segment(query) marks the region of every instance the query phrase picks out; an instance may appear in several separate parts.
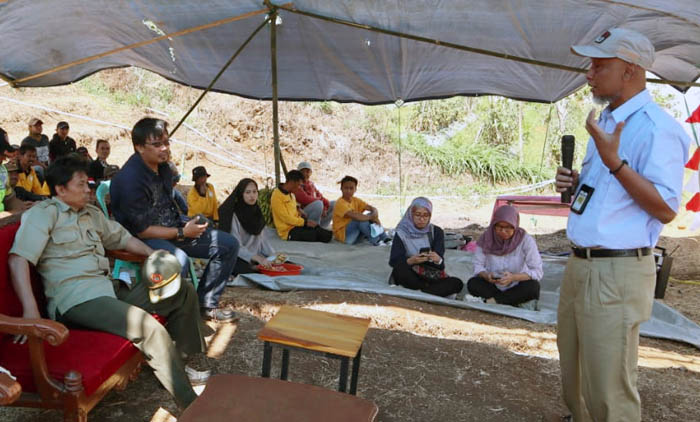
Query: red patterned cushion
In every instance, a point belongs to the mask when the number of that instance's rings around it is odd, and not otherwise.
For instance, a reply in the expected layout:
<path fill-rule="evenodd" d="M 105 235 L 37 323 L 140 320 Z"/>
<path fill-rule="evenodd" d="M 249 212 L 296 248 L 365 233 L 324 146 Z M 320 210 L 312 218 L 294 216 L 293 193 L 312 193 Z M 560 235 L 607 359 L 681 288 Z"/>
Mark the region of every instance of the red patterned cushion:
<path fill-rule="evenodd" d="M 132 343 L 121 337 L 104 332 L 72 329 L 67 340 L 57 348 L 45 343 L 45 352 L 50 375 L 62 383 L 65 374 L 71 370 L 75 370 L 81 373 L 83 377 L 83 384 L 86 395 L 90 395 L 128 360 L 136 353 L 140 353 Z M 12 344 L 12 336 L 6 336 L 0 340 L 0 365 L 8 369 L 17 379 L 24 391 L 33 392 L 37 391 L 34 384 L 27 344 L 22 345 Z"/>

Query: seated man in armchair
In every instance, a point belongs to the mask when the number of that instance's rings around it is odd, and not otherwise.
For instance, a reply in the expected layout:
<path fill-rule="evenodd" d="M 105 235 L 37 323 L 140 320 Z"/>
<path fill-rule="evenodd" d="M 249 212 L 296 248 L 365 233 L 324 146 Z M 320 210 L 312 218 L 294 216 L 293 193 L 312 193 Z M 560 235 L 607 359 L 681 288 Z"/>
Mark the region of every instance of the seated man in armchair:
<path fill-rule="evenodd" d="M 53 197 L 36 205 L 24 213 L 8 259 L 13 285 L 22 304 L 24 318 L 41 318 L 31 287 L 29 263 L 33 264 L 43 279 L 49 317 L 65 324 L 109 332 L 127 339 L 140 349 L 159 380 L 174 397 L 179 406 L 186 408 L 196 397 L 187 375 L 181 356 L 205 351 L 196 292 L 190 283 L 181 283 L 178 277 L 180 269 L 176 258 L 163 251 L 155 251 L 133 236 L 119 224 L 106 218 L 99 208 L 87 204 L 90 192 L 85 161 L 70 155 L 57 159 L 48 169 L 46 178 Z M 149 255 L 142 272 L 149 279 L 131 283 L 109 279 L 109 263 L 104 249 L 124 249 L 135 254 Z M 150 315 L 151 311 L 168 319 L 167 328 Z M 180 285 L 179 289 L 166 286 L 163 280 L 175 281 Z M 172 263 L 163 265 L 163 261 L 174 261 L 177 268 L 172 268 Z"/>

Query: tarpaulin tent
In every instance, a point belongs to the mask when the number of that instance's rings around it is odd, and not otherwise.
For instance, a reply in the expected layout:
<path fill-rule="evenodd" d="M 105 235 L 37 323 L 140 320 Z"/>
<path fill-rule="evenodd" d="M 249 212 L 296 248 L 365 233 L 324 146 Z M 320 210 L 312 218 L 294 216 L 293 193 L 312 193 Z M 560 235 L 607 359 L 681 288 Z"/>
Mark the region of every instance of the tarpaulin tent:
<path fill-rule="evenodd" d="M 645 0 L 630 2 L 606 0 L 469 0 L 296 0 L 291 3 L 275 0 L 269 4 L 321 16 L 315 17 L 280 9 L 277 24 L 277 56 L 279 100 L 333 100 L 375 104 L 463 95 L 492 94 L 534 101 L 558 101 L 586 83 L 582 73 L 536 65 L 536 61 L 584 70 L 587 60 L 570 54 L 570 44 L 590 42 L 610 27 L 619 26 L 638 30 L 649 36 L 659 52 L 652 72 L 664 79 L 693 83 L 700 75 L 700 9 L 696 0 Z M 269 10 L 262 0 L 0 0 L 0 75 L 17 86 L 48 86 L 69 83 L 105 68 L 131 65 L 147 69 L 177 82 L 196 87 L 206 87 L 230 56 L 264 19 Z M 269 27 L 257 34 L 215 85 L 213 89 L 255 99 L 272 99 Z M 180 35 L 172 35 L 157 42 L 125 50 L 34 78 L 29 77 L 65 64 L 158 37 L 216 22 L 220 24 Z M 415 38 L 401 37 L 390 31 Z M 426 40 L 440 41 L 440 46 Z"/>
<path fill-rule="evenodd" d="M 632 2 L 605 0 L 385 0 L 297 0 L 291 3 L 277 0 L 0 0 L 0 76 L 14 86 L 38 87 L 71 83 L 102 69 L 135 65 L 189 86 L 211 89 L 251 98 L 273 100 L 276 171 L 279 181 L 279 145 L 277 129 L 277 100 L 330 100 L 371 104 L 402 102 L 459 95 L 493 94 L 532 101 L 554 102 L 572 93 L 586 82 L 583 73 L 588 60 L 569 53 L 571 44 L 590 42 L 612 26 L 631 28 L 646 34 L 657 48 L 657 59 L 651 71 L 681 89 L 687 89 L 700 75 L 700 8 L 695 0 L 643 0 Z"/>

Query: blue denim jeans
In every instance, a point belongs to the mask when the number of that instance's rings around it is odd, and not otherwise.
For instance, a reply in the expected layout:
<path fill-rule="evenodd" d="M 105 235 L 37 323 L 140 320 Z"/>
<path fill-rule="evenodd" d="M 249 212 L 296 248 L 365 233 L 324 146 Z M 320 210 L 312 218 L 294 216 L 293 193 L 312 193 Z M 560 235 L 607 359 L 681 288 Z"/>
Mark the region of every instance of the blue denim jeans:
<path fill-rule="evenodd" d="M 189 269 L 189 263 L 188 256 L 209 259 L 208 263 L 199 282 L 198 292 L 200 307 L 209 308 L 218 308 L 219 299 L 236 262 L 239 246 L 238 240 L 230 234 L 214 229 L 208 228 L 198 239 L 188 239 L 181 241 L 158 239 L 145 239 L 144 243 L 155 249 L 164 249 L 174 254 L 182 266 L 182 276 L 187 276 Z"/>
<path fill-rule="evenodd" d="M 367 221 L 362 221 L 352 220 L 345 228 L 346 235 L 345 240 L 345 244 L 355 244 L 364 237 L 368 239 L 371 244 L 375 246 L 379 244 L 380 241 L 384 240 L 388 236 L 383 232 L 378 236 L 372 237 L 370 228 L 371 222 Z"/>

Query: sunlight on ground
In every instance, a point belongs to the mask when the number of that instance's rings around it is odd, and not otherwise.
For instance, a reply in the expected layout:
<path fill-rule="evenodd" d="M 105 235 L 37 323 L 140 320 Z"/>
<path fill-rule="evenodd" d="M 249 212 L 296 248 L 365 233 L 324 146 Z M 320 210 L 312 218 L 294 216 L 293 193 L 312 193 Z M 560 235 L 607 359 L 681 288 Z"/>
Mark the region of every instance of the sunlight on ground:
<path fill-rule="evenodd" d="M 372 328 L 402 331 L 421 336 L 477 342 L 502 347 L 515 354 L 557 360 L 558 356 L 555 333 L 551 331 L 540 332 L 519 328 L 509 328 L 426 314 L 418 311 L 391 306 L 386 307 L 365 305 L 344 304 L 319 304 L 306 307 L 311 309 L 372 319 Z M 700 373 L 700 355 L 687 355 L 651 347 L 641 346 L 639 350 L 639 366 L 651 368 L 681 368 Z M 408 321 L 405 328 L 401 321 Z"/>
<path fill-rule="evenodd" d="M 209 322 L 206 324 L 214 330 L 215 330 L 212 335 L 205 337 L 206 342 L 208 346 L 207 351 L 207 357 L 212 358 L 218 358 L 223 354 L 231 340 L 237 328 L 237 324 L 233 323 L 226 323 L 218 324 Z"/>

